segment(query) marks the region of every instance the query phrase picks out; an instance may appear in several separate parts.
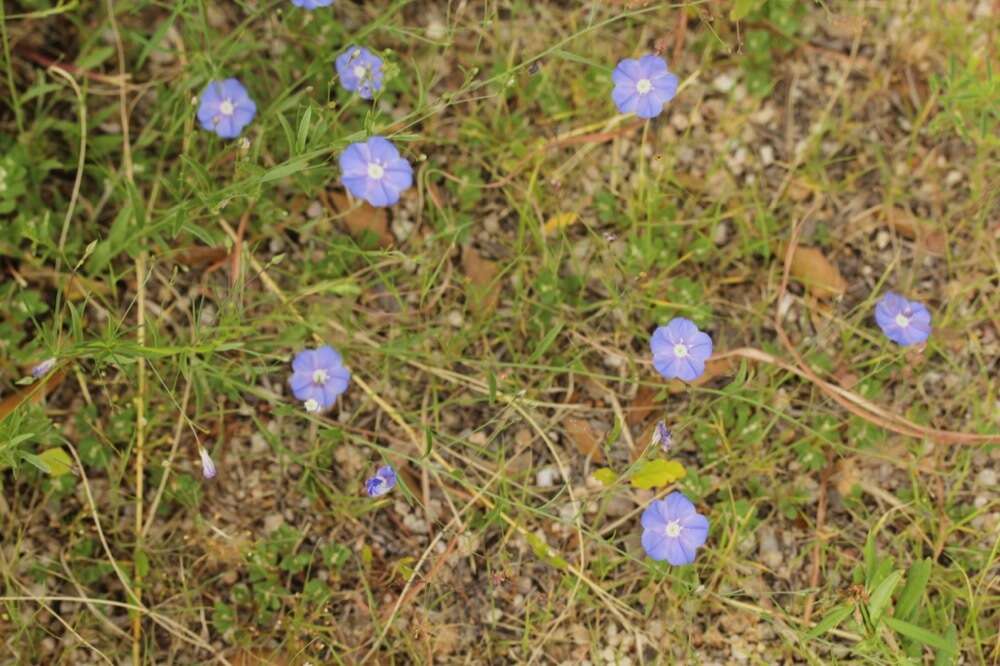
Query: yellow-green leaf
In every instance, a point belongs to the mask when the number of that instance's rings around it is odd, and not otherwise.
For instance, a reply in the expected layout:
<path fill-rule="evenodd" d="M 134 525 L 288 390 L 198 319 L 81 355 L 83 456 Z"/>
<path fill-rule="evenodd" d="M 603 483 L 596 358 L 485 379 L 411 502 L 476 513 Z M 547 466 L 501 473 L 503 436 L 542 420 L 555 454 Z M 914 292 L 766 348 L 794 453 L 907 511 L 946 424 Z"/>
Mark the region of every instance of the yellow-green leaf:
<path fill-rule="evenodd" d="M 70 457 L 62 448 L 56 447 L 44 451 L 37 456 L 44 464 L 47 472 L 53 476 L 61 476 L 68 473 L 72 470 L 73 461 Z"/>
<path fill-rule="evenodd" d="M 631 479 L 632 486 L 642 489 L 650 489 L 664 486 L 683 478 L 686 474 L 686 470 L 679 461 L 656 459 L 642 465 Z"/>
<path fill-rule="evenodd" d="M 547 236 L 551 235 L 558 231 L 571 225 L 577 220 L 578 216 L 577 212 L 564 212 L 555 215 L 546 221 L 543 227 L 543 234 Z"/>
<path fill-rule="evenodd" d="M 592 473 L 592 476 L 603 485 L 607 487 L 613 485 L 617 480 L 617 475 L 611 468 L 599 468 Z"/>

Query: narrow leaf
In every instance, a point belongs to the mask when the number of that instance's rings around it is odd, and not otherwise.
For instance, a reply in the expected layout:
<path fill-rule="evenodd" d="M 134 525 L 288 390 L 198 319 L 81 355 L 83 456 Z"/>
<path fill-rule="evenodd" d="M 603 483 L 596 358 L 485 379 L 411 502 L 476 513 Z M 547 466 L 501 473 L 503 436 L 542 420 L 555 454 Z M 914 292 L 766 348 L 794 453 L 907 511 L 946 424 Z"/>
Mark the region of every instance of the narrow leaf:
<path fill-rule="evenodd" d="M 840 625 L 851 613 L 853 609 L 852 605 L 839 605 L 835 607 L 805 635 L 809 639 L 814 639 L 821 636 Z"/>
<path fill-rule="evenodd" d="M 944 651 L 955 650 L 954 640 L 950 642 L 945 638 L 921 627 L 887 615 L 884 619 L 885 624 L 898 633 L 906 637 L 920 642 L 931 647 Z"/>
<path fill-rule="evenodd" d="M 907 571 L 906 582 L 895 607 L 894 617 L 903 620 L 910 620 L 921 600 L 930 576 L 932 565 L 930 559 L 923 559 L 914 562 Z"/>
<path fill-rule="evenodd" d="M 868 606 L 872 624 L 876 625 L 890 601 L 893 592 L 902 578 L 903 574 L 902 570 L 895 570 L 880 583 L 871 594 Z"/>

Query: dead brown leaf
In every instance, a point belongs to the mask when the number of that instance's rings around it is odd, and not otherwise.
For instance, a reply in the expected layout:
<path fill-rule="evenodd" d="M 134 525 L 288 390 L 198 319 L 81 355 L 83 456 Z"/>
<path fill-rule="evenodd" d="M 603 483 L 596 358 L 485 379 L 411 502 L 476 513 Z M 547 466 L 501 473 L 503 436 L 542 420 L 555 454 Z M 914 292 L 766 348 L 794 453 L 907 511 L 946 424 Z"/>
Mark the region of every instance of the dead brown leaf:
<path fill-rule="evenodd" d="M 351 236 L 355 238 L 361 238 L 366 232 L 370 232 L 378 238 L 379 246 L 384 248 L 393 245 L 394 239 L 388 229 L 387 209 L 374 207 L 365 202 L 358 202 L 353 206 L 347 196 L 343 192 L 335 191 L 329 193 L 329 200 L 332 204 L 337 214 L 341 215 Z"/>
<path fill-rule="evenodd" d="M 219 263 L 228 256 L 229 252 L 225 247 L 192 246 L 187 248 L 180 250 L 172 254 L 172 259 L 177 263 L 188 267 L 197 269 Z"/>
<path fill-rule="evenodd" d="M 22 403 L 30 400 L 35 403 L 40 403 L 44 396 L 53 391 L 62 382 L 66 375 L 65 369 L 47 375 L 39 381 L 25 387 L 0 401 L 0 422 Z"/>
<path fill-rule="evenodd" d="M 567 434 L 581 454 L 589 456 L 594 462 L 604 462 L 604 455 L 601 447 L 602 439 L 597 434 L 588 420 L 568 416 L 563 422 Z"/>
<path fill-rule="evenodd" d="M 499 268 L 496 262 L 483 258 L 476 249 L 471 246 L 467 246 L 463 249 L 462 258 L 462 267 L 469 280 L 467 292 L 467 303 L 472 310 L 480 315 L 488 313 L 496 307 L 500 293 L 500 285 L 496 278 L 499 272 Z"/>
<path fill-rule="evenodd" d="M 825 298 L 833 296 L 841 296 L 845 293 L 847 285 L 838 268 L 818 249 L 804 246 L 797 246 L 793 255 L 791 266 L 791 276 L 804 285 L 816 298 Z"/>
<path fill-rule="evenodd" d="M 947 248 L 947 235 L 943 230 L 935 229 L 932 224 L 918 219 L 911 212 L 899 207 L 891 207 L 886 212 L 886 221 L 896 232 L 908 239 L 915 241 L 920 248 L 933 255 L 943 255 Z"/>
<path fill-rule="evenodd" d="M 626 423 L 629 427 L 633 427 L 643 422 L 658 407 L 655 398 L 661 388 L 653 386 L 644 385 L 639 388 L 636 395 L 627 411 L 626 418 Z"/>

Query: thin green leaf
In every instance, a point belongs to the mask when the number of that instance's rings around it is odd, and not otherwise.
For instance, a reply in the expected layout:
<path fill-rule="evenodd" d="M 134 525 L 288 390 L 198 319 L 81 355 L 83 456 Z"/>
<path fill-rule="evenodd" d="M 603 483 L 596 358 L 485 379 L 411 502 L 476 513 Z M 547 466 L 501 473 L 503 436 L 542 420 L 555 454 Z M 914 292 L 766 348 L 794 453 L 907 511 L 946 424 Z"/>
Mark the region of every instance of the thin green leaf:
<path fill-rule="evenodd" d="M 894 617 L 903 620 L 910 620 L 921 600 L 930 576 L 932 564 L 928 558 L 913 562 L 907 571 L 906 582 L 895 607 Z"/>
<path fill-rule="evenodd" d="M 872 624 L 876 625 L 890 602 L 893 592 L 901 580 L 903 575 L 902 570 L 895 570 L 884 579 L 875 589 L 871 594 L 868 608 Z"/>
<path fill-rule="evenodd" d="M 956 661 L 956 656 L 958 649 L 958 640 L 956 627 L 953 625 L 949 625 L 945 639 L 948 645 L 948 648 L 939 648 L 936 653 L 934 666 L 953 666 Z"/>
<path fill-rule="evenodd" d="M 806 634 L 807 639 L 814 639 L 837 627 L 850 615 L 853 610 L 853 606 L 849 604 L 843 604 L 835 607 L 819 622 Z"/>
<path fill-rule="evenodd" d="M 939 635 L 918 626 L 887 615 L 884 619 L 885 624 L 890 628 L 901 635 L 942 651 L 953 651 L 957 649 L 955 642 L 947 639 Z"/>

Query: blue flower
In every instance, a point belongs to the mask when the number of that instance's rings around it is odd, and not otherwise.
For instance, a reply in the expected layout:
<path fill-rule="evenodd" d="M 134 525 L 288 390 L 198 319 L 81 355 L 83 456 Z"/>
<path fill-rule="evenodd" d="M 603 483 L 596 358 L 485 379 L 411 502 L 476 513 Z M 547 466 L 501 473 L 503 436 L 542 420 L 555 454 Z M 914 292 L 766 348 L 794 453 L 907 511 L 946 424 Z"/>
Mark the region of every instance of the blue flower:
<path fill-rule="evenodd" d="M 32 368 L 31 373 L 35 379 L 39 379 L 50 372 L 56 363 L 56 358 L 47 358 Z"/>
<path fill-rule="evenodd" d="M 369 497 L 379 497 L 386 494 L 394 488 L 397 482 L 397 477 L 391 466 L 382 466 L 377 471 L 375 475 L 366 481 L 366 492 Z"/>
<path fill-rule="evenodd" d="M 696 550 L 706 542 L 709 529 L 709 521 L 697 512 L 690 500 L 681 493 L 676 491 L 669 494 L 665 499 L 653 501 L 644 511 L 641 517 L 643 530 L 641 541 L 643 547 L 648 556 L 657 561 L 665 560 L 675 566 L 691 564 L 696 559 Z"/>
<path fill-rule="evenodd" d="M 296 354 L 292 362 L 293 373 L 288 381 L 295 397 L 303 401 L 306 411 L 316 413 L 330 408 L 335 402 L 338 396 L 347 389 L 351 374 L 349 370 L 343 366 L 341 355 L 328 345 L 314 350 L 305 350 Z"/>
<path fill-rule="evenodd" d="M 217 472 L 216 467 L 208 452 L 205 448 L 199 446 L 199 453 L 201 461 L 203 476 L 206 479 L 211 479 L 215 477 Z"/>
<path fill-rule="evenodd" d="M 239 136 L 243 128 L 252 121 L 256 113 L 256 106 L 243 85 L 235 77 L 219 81 L 211 81 L 201 94 L 197 117 L 203 128 L 216 133 L 219 137 L 229 139 Z"/>
<path fill-rule="evenodd" d="M 381 90 L 383 83 L 383 61 L 364 47 L 359 47 L 352 45 L 347 48 L 335 61 L 336 70 L 343 86 L 349 91 L 356 92 L 364 99 L 371 99 L 374 92 Z"/>
<path fill-rule="evenodd" d="M 698 329 L 694 323 L 685 318 L 674 318 L 665 326 L 658 327 L 653 333 L 650 344 L 653 355 L 653 364 L 657 371 L 666 379 L 677 378 L 690 382 L 702 375 L 705 368 L 705 361 L 712 355 L 713 343 L 709 336 Z"/>
<path fill-rule="evenodd" d="M 406 159 L 402 158 L 394 145 L 383 137 L 373 136 L 366 142 L 352 144 L 339 156 L 343 183 L 352 195 L 365 200 L 373 206 L 384 207 L 397 203 L 401 193 L 412 185 L 412 167 Z"/>
<path fill-rule="evenodd" d="M 665 59 L 655 55 L 646 55 L 638 59 L 627 58 L 619 62 L 612 75 L 612 80 L 615 85 L 612 94 L 613 101 L 621 113 L 635 112 L 638 117 L 647 119 L 658 116 L 662 111 L 663 106 L 675 96 L 678 86 L 678 77 L 669 71 Z"/>
<path fill-rule="evenodd" d="M 322 7 L 326 7 L 332 4 L 333 0 L 292 0 L 293 5 L 309 10 L 313 10 Z"/>
<path fill-rule="evenodd" d="M 908 300 L 904 297 L 894 292 L 887 292 L 877 304 L 875 310 L 876 321 L 886 336 L 891 340 L 901 345 L 906 346 L 922 343 L 927 340 L 931 332 L 931 315 L 927 308 L 921 303 Z"/>

